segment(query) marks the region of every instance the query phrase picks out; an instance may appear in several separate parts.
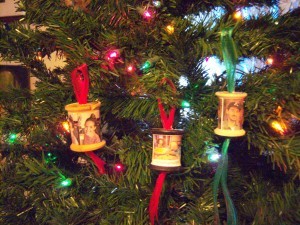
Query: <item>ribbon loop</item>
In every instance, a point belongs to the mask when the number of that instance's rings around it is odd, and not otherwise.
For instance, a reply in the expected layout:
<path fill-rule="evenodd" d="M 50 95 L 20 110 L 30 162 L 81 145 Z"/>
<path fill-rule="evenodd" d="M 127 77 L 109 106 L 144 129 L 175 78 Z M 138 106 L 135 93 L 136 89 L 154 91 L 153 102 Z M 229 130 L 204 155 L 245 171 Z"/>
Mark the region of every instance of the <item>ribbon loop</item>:
<path fill-rule="evenodd" d="M 79 104 L 86 104 L 87 102 L 87 98 L 89 90 L 89 82 L 88 69 L 87 64 L 81 64 L 83 65 L 79 66 L 72 71 L 71 74 L 72 85 L 73 85 L 75 96 Z"/>
<path fill-rule="evenodd" d="M 167 114 L 164 109 L 161 99 L 157 99 L 158 103 L 158 105 L 160 113 L 161 120 L 163 127 L 163 128 L 168 130 L 173 129 L 172 126 L 174 121 L 175 113 L 176 110 L 174 106 L 171 107 L 169 114 L 169 116 L 167 116 Z M 172 89 L 174 93 L 176 92 L 176 88 L 173 82 L 167 78 L 166 77 L 162 79 L 160 83 L 163 84 L 168 83 Z"/>
<path fill-rule="evenodd" d="M 232 93 L 233 92 L 235 91 L 235 74 L 237 59 L 238 59 L 237 54 L 236 46 L 234 41 L 232 37 L 233 27 L 228 27 L 230 28 L 224 28 L 221 32 L 221 42 L 222 52 L 226 69 L 227 75 L 227 86 L 228 92 Z"/>

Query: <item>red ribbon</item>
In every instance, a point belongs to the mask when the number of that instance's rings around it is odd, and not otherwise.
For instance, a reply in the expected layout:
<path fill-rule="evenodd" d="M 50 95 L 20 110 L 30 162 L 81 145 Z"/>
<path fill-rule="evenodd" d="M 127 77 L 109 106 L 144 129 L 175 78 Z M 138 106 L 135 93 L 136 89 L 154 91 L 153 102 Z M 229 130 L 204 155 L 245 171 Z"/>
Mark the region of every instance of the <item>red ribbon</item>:
<path fill-rule="evenodd" d="M 87 102 L 87 98 L 89 90 L 89 82 L 88 69 L 87 64 L 82 64 L 82 65 L 74 69 L 71 73 L 71 78 L 74 90 L 75 95 L 77 100 L 79 104 L 86 104 Z"/>
<path fill-rule="evenodd" d="M 169 113 L 169 116 L 167 116 L 162 103 L 160 98 L 159 100 L 158 98 L 158 105 L 160 113 L 162 125 L 163 125 L 163 128 L 168 130 L 173 129 L 172 126 L 174 120 L 175 112 L 175 108 L 176 107 L 172 106 Z M 176 92 L 176 88 L 173 82 L 167 78 L 163 78 L 161 82 L 161 84 L 163 84 L 167 82 L 171 87 L 174 92 Z"/>
<path fill-rule="evenodd" d="M 167 173 L 168 172 L 161 172 L 158 177 L 156 181 L 155 187 L 150 200 L 149 207 L 149 214 L 151 225 L 154 225 L 156 219 L 157 221 L 158 219 L 158 208 L 160 196 L 162 189 Z M 162 124 L 164 129 L 171 130 L 172 128 L 173 130 L 172 125 L 174 121 L 175 112 L 175 108 L 173 105 L 171 108 L 168 117 L 167 115 L 162 104 L 161 99 L 158 99 L 158 105 L 160 113 L 161 119 Z M 176 92 L 176 88 L 173 82 L 167 78 L 163 78 L 161 82 L 161 84 L 163 84 L 167 82 L 171 87 L 174 92 Z"/>
<path fill-rule="evenodd" d="M 86 152 L 86 156 L 87 154 L 93 161 L 94 162 L 98 169 L 99 174 L 101 174 L 101 175 L 106 173 L 105 168 L 106 167 L 104 167 L 106 163 L 93 152 Z"/>
<path fill-rule="evenodd" d="M 172 125 L 174 120 L 175 112 L 175 107 L 171 107 L 169 114 L 169 117 L 167 116 L 161 101 L 162 100 L 158 99 L 158 106 L 160 111 L 161 121 L 163 125 L 163 128 L 168 130 L 172 129 Z"/>
<path fill-rule="evenodd" d="M 158 177 L 156 181 L 156 184 L 150 200 L 149 207 L 149 211 L 150 221 L 152 225 L 154 225 L 156 219 L 157 221 L 158 219 L 158 210 L 159 200 L 162 189 L 164 182 L 165 179 L 167 174 L 166 172 L 161 172 Z"/>

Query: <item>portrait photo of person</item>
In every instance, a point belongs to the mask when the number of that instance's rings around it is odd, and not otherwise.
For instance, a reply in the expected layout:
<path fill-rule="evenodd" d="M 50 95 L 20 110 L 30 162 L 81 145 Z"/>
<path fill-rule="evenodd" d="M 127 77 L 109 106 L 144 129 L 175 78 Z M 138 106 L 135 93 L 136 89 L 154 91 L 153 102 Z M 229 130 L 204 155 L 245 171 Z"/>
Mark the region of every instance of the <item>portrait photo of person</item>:
<path fill-rule="evenodd" d="M 85 145 L 89 144 L 93 144 L 101 142 L 101 140 L 99 135 L 97 132 L 97 119 L 93 113 L 89 118 L 87 118 L 84 124 L 84 128 L 83 129 L 84 133 L 83 144 Z"/>
<path fill-rule="evenodd" d="M 233 130 L 238 130 L 242 129 L 243 117 L 243 107 L 242 102 L 229 100 L 230 101 L 225 108 L 225 113 L 222 129 Z"/>

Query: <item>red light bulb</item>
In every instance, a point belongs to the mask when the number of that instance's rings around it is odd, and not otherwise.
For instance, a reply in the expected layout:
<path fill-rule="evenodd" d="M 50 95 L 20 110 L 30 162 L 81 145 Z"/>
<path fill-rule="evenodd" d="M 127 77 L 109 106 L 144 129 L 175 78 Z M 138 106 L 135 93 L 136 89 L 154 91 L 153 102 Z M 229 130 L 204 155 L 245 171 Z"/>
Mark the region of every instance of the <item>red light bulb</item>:
<path fill-rule="evenodd" d="M 117 57 L 117 53 L 115 52 L 111 52 L 113 53 L 110 53 L 109 57 L 112 58 L 116 58 Z"/>
<path fill-rule="evenodd" d="M 145 18 L 151 18 L 152 17 L 151 13 L 147 10 L 146 10 L 143 15 L 144 15 Z"/>
<path fill-rule="evenodd" d="M 121 163 L 117 163 L 116 165 L 115 163 L 115 170 L 118 172 L 122 172 L 124 168 L 124 167 Z"/>
<path fill-rule="evenodd" d="M 135 71 L 135 67 L 131 65 L 128 65 L 126 69 L 128 73 L 131 73 Z"/>
<path fill-rule="evenodd" d="M 119 51 L 117 50 L 112 50 L 108 52 L 107 55 L 107 59 L 109 60 L 113 60 L 118 58 L 119 56 Z"/>

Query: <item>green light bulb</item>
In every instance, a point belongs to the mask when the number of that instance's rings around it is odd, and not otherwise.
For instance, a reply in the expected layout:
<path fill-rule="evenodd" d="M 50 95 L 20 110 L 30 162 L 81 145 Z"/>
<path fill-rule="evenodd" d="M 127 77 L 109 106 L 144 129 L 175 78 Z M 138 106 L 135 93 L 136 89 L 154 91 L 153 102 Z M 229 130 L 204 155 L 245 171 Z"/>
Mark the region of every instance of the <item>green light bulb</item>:
<path fill-rule="evenodd" d="M 181 107 L 184 108 L 190 108 L 190 103 L 188 101 L 184 100 L 181 102 Z"/>
<path fill-rule="evenodd" d="M 151 67 L 151 63 L 148 61 L 147 61 L 142 65 L 141 69 L 144 70 L 146 70 L 150 68 Z"/>
<path fill-rule="evenodd" d="M 209 155 L 208 156 L 208 160 L 211 162 L 218 162 L 219 158 L 220 160 L 221 155 L 217 153 L 213 153 Z"/>
<path fill-rule="evenodd" d="M 13 133 L 9 135 L 9 139 L 8 142 L 10 143 L 14 143 L 16 141 L 17 137 L 17 135 Z"/>
<path fill-rule="evenodd" d="M 66 179 L 62 181 L 61 180 L 60 186 L 64 187 L 68 187 L 72 185 L 72 180 L 69 178 Z"/>

